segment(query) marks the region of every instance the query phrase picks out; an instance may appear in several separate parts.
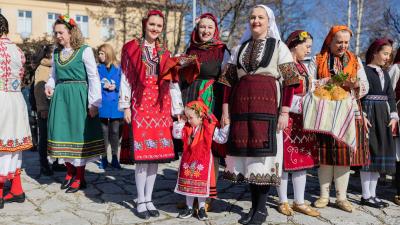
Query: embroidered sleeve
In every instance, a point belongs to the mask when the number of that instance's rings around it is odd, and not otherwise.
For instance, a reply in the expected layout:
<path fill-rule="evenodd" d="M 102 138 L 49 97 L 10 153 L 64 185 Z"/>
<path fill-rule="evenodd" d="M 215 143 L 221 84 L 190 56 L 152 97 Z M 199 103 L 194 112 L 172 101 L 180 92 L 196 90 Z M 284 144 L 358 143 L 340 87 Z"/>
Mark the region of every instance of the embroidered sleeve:
<path fill-rule="evenodd" d="M 229 125 L 227 125 L 223 128 L 215 128 L 215 130 L 213 136 L 213 141 L 214 141 L 219 144 L 223 144 L 227 142 L 229 134 Z"/>
<path fill-rule="evenodd" d="M 172 136 L 176 139 L 182 139 L 182 133 L 184 132 L 182 132 L 185 125 L 185 123 L 181 123 L 177 121 L 175 121 L 174 123 L 173 121 L 173 125 Z"/>
<path fill-rule="evenodd" d="M 238 79 L 237 68 L 237 66 L 232 64 L 228 64 L 223 72 L 220 77 L 218 81 L 218 82 L 223 84 L 229 87 L 232 87 Z"/>
<path fill-rule="evenodd" d="M 359 91 L 357 97 L 359 99 L 365 96 L 369 91 L 369 85 L 367 77 L 362 63 L 360 58 L 358 57 L 357 56 L 358 60 L 359 68 L 357 72 L 357 77 L 359 81 Z"/>
<path fill-rule="evenodd" d="M 283 79 L 283 86 L 289 86 L 296 85 L 300 84 L 300 76 L 293 62 L 288 62 L 290 63 L 286 63 L 278 65 L 278 69 L 280 74 Z"/>
<path fill-rule="evenodd" d="M 172 116 L 176 116 L 182 114 L 183 114 L 184 109 L 181 92 L 179 85 L 179 83 L 175 82 L 170 82 L 170 87 L 171 105 L 171 110 Z"/>
<path fill-rule="evenodd" d="M 124 111 L 125 108 L 129 108 L 131 104 L 131 87 L 128 81 L 124 72 L 121 72 L 121 79 L 119 97 L 119 102 L 118 107 L 119 111 Z"/>

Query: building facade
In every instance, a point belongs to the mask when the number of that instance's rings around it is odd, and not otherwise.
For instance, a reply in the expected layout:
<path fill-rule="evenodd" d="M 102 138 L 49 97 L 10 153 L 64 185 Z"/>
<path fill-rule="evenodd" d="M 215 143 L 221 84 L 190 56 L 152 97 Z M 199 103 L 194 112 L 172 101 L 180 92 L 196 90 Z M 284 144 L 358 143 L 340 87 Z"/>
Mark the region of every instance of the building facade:
<path fill-rule="evenodd" d="M 169 49 L 174 51 L 176 47 L 181 51 L 183 50 L 184 40 L 180 46 L 176 46 L 177 38 L 184 38 L 184 34 L 178 34 L 179 19 L 182 12 L 166 5 L 166 0 L 157 1 L 141 0 L 120 0 L 115 1 L 89 0 L 83 1 L 67 0 L 61 1 L 53 0 L 49 1 L 45 0 L 0 0 L 0 11 L 8 20 L 10 29 L 9 38 L 16 43 L 20 43 L 24 40 L 36 40 L 46 38 L 51 40 L 53 33 L 53 25 L 55 21 L 60 14 L 66 14 L 75 19 L 82 32 L 87 44 L 94 48 L 104 43 L 110 43 L 119 53 L 124 42 L 128 41 L 134 37 L 141 35 L 141 19 L 149 9 L 159 9 L 168 15 L 167 19 L 165 39 Z M 126 3 L 121 5 L 124 1 Z"/>

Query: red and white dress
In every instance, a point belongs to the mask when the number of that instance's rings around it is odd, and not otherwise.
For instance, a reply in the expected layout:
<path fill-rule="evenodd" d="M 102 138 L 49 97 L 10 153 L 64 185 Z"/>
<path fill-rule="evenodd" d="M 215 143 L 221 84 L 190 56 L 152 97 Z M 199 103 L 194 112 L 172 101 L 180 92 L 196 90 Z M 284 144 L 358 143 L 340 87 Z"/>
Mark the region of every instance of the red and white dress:
<path fill-rule="evenodd" d="M 316 135 L 313 133 L 303 131 L 303 117 L 301 111 L 298 111 L 298 113 L 290 112 L 289 116 L 288 127 L 284 129 L 283 138 L 284 142 L 283 153 L 283 170 L 287 172 L 290 171 L 295 171 L 312 168 L 317 165 L 319 160 L 318 151 L 316 140 Z M 294 95 L 291 108 L 296 110 L 290 110 L 295 111 L 300 108 L 295 106 L 294 105 L 299 103 L 296 101 L 306 94 L 311 82 L 307 73 L 306 67 L 299 62 L 296 66 L 300 75 L 300 84 L 296 87 L 290 87 Z"/>
<path fill-rule="evenodd" d="M 197 197 L 209 197 L 210 193 L 211 178 L 214 173 L 214 165 L 211 147 L 213 141 L 219 144 L 227 143 L 229 131 L 229 124 L 223 128 L 216 127 L 216 120 L 210 121 L 208 119 L 204 119 L 202 125 L 195 128 L 193 128 L 187 123 L 174 122 L 173 129 L 173 137 L 177 139 L 182 139 L 184 147 L 180 164 L 177 183 L 175 188 L 175 192 L 183 195 Z"/>
<path fill-rule="evenodd" d="M 26 103 L 21 92 L 21 81 L 24 74 L 24 70 L 23 66 L 25 62 L 25 58 L 23 52 L 13 43 L 7 38 L 0 38 L 0 101 L 1 105 L 0 110 L 0 183 L 4 183 L 5 181 L 14 177 L 21 167 L 22 157 L 22 151 L 32 148 L 32 141 L 27 110 Z"/>

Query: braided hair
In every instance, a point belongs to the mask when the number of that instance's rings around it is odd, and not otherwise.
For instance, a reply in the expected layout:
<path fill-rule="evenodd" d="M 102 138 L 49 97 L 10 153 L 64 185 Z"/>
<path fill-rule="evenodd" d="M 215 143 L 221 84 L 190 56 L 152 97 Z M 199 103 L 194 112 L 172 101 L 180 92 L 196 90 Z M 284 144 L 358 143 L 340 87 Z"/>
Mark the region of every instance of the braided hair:
<path fill-rule="evenodd" d="M 5 35 L 3 34 L 8 34 L 9 32 L 9 28 L 7 19 L 0 13 L 0 36 Z"/>

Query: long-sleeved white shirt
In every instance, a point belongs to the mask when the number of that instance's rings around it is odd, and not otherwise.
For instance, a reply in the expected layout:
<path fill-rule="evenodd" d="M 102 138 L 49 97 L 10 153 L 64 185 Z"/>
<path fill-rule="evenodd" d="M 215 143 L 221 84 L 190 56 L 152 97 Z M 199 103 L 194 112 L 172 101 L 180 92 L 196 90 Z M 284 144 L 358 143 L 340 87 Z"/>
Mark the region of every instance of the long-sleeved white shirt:
<path fill-rule="evenodd" d="M 213 134 L 213 141 L 214 141 L 219 144 L 223 144 L 227 142 L 229 135 L 229 131 L 230 127 L 231 126 L 227 125 L 222 128 L 220 128 L 216 127 Z M 182 139 L 182 132 L 185 125 L 185 124 L 186 123 L 182 122 L 175 121 L 173 124 L 173 131 L 172 133 L 174 138 L 177 139 Z M 194 134 L 192 135 L 195 135 L 198 130 L 199 130 L 200 126 L 199 126 L 195 128 L 193 132 Z"/>

